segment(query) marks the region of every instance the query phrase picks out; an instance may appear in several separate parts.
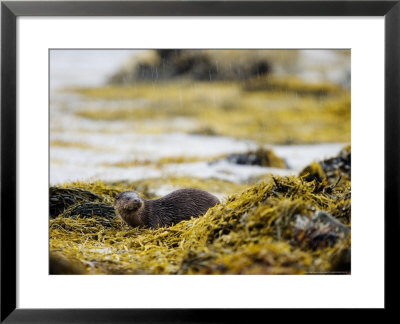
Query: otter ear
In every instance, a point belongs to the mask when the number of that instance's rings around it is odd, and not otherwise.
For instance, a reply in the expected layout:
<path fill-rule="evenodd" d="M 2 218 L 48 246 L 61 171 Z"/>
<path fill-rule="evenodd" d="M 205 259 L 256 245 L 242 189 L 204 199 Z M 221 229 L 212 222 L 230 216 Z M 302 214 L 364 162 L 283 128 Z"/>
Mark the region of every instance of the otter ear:
<path fill-rule="evenodd" d="M 115 199 L 119 199 L 121 197 L 121 193 L 118 193 L 115 197 Z"/>

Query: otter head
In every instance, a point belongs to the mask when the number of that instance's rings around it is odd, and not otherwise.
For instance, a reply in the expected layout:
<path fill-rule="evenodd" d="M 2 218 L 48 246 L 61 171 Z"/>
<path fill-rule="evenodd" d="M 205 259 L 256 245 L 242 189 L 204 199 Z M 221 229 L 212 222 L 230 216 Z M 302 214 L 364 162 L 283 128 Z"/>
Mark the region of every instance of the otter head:
<path fill-rule="evenodd" d="M 114 207 L 116 214 L 120 216 L 128 225 L 135 226 L 143 225 L 141 217 L 141 212 L 144 206 L 144 202 L 137 193 L 131 191 L 127 191 L 118 194 L 115 196 Z"/>

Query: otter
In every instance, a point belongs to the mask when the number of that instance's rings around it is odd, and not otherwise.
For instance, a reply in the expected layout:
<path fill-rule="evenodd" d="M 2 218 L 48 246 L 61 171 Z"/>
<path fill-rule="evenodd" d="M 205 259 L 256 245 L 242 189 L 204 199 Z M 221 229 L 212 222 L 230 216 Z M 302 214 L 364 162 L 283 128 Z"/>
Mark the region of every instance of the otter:
<path fill-rule="evenodd" d="M 169 226 L 184 220 L 188 220 L 192 217 L 198 217 L 204 215 L 208 209 L 220 203 L 219 199 L 206 191 L 191 188 L 189 189 L 179 189 L 161 198 L 154 200 L 147 200 L 140 197 L 136 192 L 128 191 L 120 193 L 115 196 L 114 206 L 116 213 L 129 225 L 133 227 L 140 226 L 146 226 L 154 229 L 160 226 Z"/>

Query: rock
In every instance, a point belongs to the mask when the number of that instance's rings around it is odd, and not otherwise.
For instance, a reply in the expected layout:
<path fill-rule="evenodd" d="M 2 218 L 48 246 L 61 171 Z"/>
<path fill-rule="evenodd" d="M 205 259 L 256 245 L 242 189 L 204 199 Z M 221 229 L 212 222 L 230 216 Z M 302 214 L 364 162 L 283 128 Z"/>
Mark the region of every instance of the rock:
<path fill-rule="evenodd" d="M 98 222 L 105 226 L 112 226 L 112 220 L 116 218 L 114 207 L 105 204 L 97 203 L 84 203 L 82 204 L 78 204 L 66 210 L 62 215 L 64 217 L 70 217 L 75 218 L 79 216 L 81 218 L 91 217 L 95 217 Z"/>
<path fill-rule="evenodd" d="M 53 275 L 56 274 L 84 274 L 87 272 L 84 265 L 80 261 L 72 259 L 69 259 L 60 253 L 56 252 L 50 252 L 49 259 L 49 273 Z"/>
<path fill-rule="evenodd" d="M 322 161 L 318 162 L 314 162 L 309 165 L 300 172 L 299 176 L 303 178 L 306 181 L 310 182 L 314 180 L 321 183 L 323 179 L 326 178 L 329 184 L 337 184 L 338 181 L 343 178 L 344 179 L 351 180 L 351 149 L 350 145 L 341 150 L 337 156 L 332 158 L 326 159 Z"/>
<path fill-rule="evenodd" d="M 99 196 L 87 190 L 76 188 L 69 188 L 53 187 L 49 187 L 49 210 L 50 218 L 54 218 L 63 212 L 68 208 L 76 203 L 81 202 L 102 201 L 103 199 Z"/>
<path fill-rule="evenodd" d="M 114 84 L 129 84 L 138 81 L 151 81 L 160 80 L 183 79 L 202 81 L 211 81 L 244 80 L 268 74 L 272 71 L 274 66 L 281 64 L 289 68 L 297 62 L 298 51 L 262 50 L 167 50 L 150 50 L 142 52 L 135 56 L 113 75 L 109 78 L 109 83 Z"/>
<path fill-rule="evenodd" d="M 332 216 L 325 212 L 321 211 L 317 211 L 311 218 L 305 216 L 297 215 L 295 221 L 293 228 L 294 240 L 294 244 L 301 247 L 306 247 L 315 250 L 319 248 L 333 247 L 340 239 L 347 239 L 350 232 L 350 228 L 340 222 Z"/>
<path fill-rule="evenodd" d="M 231 163 L 242 165 L 255 165 L 265 167 L 286 168 L 287 166 L 285 161 L 281 158 L 275 155 L 275 154 L 272 150 L 260 148 L 255 151 L 251 151 L 244 153 L 231 154 L 226 157 L 226 160 Z"/>

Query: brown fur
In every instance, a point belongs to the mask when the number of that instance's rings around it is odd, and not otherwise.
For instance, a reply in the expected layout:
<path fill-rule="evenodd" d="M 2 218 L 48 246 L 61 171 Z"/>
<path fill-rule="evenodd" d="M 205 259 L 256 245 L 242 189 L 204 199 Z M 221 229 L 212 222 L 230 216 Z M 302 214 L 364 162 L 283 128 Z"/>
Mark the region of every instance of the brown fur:
<path fill-rule="evenodd" d="M 198 217 L 204 215 L 208 209 L 220 203 L 217 197 L 207 192 L 196 189 L 179 189 L 159 199 L 153 200 L 146 200 L 142 198 L 135 192 L 129 191 L 118 194 L 115 198 L 114 207 L 116 212 L 129 226 L 147 226 L 153 228 L 160 226 L 169 226 L 184 220 L 188 220 L 192 217 Z"/>

